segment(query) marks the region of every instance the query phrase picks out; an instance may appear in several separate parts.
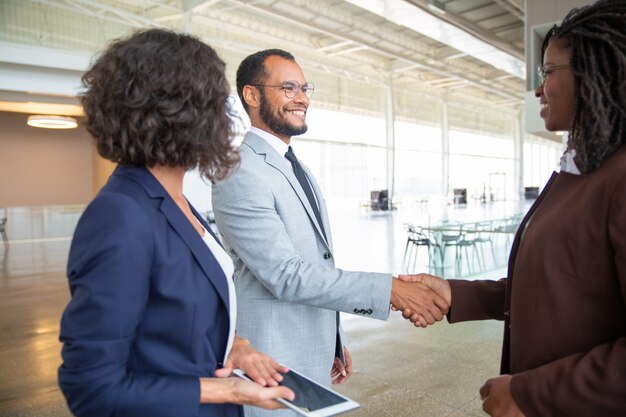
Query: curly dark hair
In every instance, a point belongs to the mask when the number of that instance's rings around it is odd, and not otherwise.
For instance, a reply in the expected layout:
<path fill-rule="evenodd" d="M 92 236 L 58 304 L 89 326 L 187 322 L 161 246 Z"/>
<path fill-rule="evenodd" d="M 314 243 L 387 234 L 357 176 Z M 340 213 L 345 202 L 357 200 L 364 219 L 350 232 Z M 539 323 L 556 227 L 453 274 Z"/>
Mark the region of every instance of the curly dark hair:
<path fill-rule="evenodd" d="M 87 118 L 86 128 L 95 139 L 100 156 L 120 164 L 152 167 L 156 165 L 191 168 L 197 167 L 202 175 L 213 182 L 225 177 L 240 162 L 238 153 L 231 143 L 232 123 L 229 102 L 229 86 L 224 73 L 225 65 L 213 49 L 195 37 L 160 29 L 150 29 L 116 41 L 101 55 L 82 78 L 86 91 L 82 96 L 82 102 Z"/>
<path fill-rule="evenodd" d="M 560 26 L 554 26 L 545 37 L 542 48 L 542 56 L 550 42 L 558 41 L 555 46 L 569 50 L 571 67 L 575 83 L 575 99 L 573 115 L 570 122 L 568 148 L 576 150 L 575 162 L 581 172 L 589 172 L 600 166 L 609 156 L 626 143 L 626 0 L 601 0 L 592 5 L 574 9 L 568 13 Z"/>
<path fill-rule="evenodd" d="M 266 79 L 268 75 L 265 70 L 264 61 L 271 56 L 279 56 L 295 63 L 295 58 L 291 53 L 278 49 L 267 49 L 251 54 L 242 61 L 237 71 L 236 78 L 237 93 L 247 113 L 249 110 L 248 106 L 243 97 L 243 88 L 245 85 L 258 84 L 262 84 Z"/>

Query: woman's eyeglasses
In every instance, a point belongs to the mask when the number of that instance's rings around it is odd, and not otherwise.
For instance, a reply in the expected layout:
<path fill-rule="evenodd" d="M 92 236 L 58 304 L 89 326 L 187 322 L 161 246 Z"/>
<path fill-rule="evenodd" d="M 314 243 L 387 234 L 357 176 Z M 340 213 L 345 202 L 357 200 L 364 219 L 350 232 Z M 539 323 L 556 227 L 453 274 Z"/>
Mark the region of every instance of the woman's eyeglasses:
<path fill-rule="evenodd" d="M 552 73 L 553 71 L 570 67 L 570 64 L 559 64 L 557 65 L 547 65 L 541 66 L 537 68 L 537 72 L 540 84 L 541 85 L 543 86 L 548 75 Z"/>

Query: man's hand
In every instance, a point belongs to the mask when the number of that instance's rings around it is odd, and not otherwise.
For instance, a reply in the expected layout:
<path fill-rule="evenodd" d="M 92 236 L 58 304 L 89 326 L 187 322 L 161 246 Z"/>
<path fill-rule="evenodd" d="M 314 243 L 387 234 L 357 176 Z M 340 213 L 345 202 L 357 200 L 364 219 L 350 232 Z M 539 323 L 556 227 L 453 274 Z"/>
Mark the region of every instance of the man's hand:
<path fill-rule="evenodd" d="M 331 379 L 333 384 L 340 384 L 348 380 L 348 379 L 352 374 L 352 360 L 347 347 L 344 346 L 344 355 L 345 363 L 343 363 L 339 357 L 335 357 L 333 366 L 331 370 Z"/>
<path fill-rule="evenodd" d="M 444 298 L 449 305 L 451 305 L 451 289 L 448 281 L 444 279 L 437 276 L 421 273 L 423 274 L 403 275 L 399 275 L 398 279 L 408 282 L 418 282 L 424 284 Z"/>
<path fill-rule="evenodd" d="M 288 373 L 288 368 L 277 363 L 269 356 L 257 351 L 250 345 L 249 341 L 236 335 L 231 352 L 223 368 L 216 370 L 215 377 L 229 377 L 233 368 L 240 368 L 254 381 L 263 386 L 278 386 L 279 382 L 283 380 L 281 373 Z"/>
<path fill-rule="evenodd" d="M 446 314 L 451 304 L 451 289 L 448 281 L 439 277 L 427 274 L 416 274 L 412 275 L 399 275 L 398 279 L 405 282 L 419 283 L 424 285 L 439 295 L 444 300 L 447 307 L 443 314 Z M 425 327 L 424 323 L 428 321 L 419 310 L 415 310 L 410 308 L 401 309 L 404 318 L 408 319 L 417 326 L 421 327 Z"/>
<path fill-rule="evenodd" d="M 492 417 L 526 417 L 520 409 L 512 396 L 510 387 L 511 375 L 501 375 L 501 376 L 487 380 L 484 385 L 480 388 L 480 395 L 483 402 L 483 410 Z"/>
<path fill-rule="evenodd" d="M 443 297 L 423 283 L 406 279 L 392 279 L 391 305 L 397 310 L 410 312 L 409 316 L 405 316 L 405 318 L 413 317 L 412 322 L 417 326 L 425 327 L 438 321 L 442 320 L 443 316 L 447 313 L 449 306 L 449 302 Z"/>

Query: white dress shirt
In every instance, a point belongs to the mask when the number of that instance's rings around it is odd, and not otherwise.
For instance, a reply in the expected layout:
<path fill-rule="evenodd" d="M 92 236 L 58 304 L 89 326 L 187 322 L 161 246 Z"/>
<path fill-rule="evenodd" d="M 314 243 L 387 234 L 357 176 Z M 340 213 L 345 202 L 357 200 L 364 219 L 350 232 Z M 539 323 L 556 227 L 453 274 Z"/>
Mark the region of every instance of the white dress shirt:
<path fill-rule="evenodd" d="M 293 173 L 293 168 L 290 161 L 285 158 L 285 155 L 288 151 L 290 144 L 285 143 L 284 141 L 268 132 L 260 129 L 256 127 L 252 126 L 250 130 L 253 133 L 267 141 L 270 146 L 276 150 L 279 155 L 283 156 L 283 159 L 288 167 Z M 319 202 L 316 195 L 314 191 L 313 193 L 314 198 L 319 210 Z M 309 178 L 307 176 L 307 180 L 312 191 L 314 189 Z"/>

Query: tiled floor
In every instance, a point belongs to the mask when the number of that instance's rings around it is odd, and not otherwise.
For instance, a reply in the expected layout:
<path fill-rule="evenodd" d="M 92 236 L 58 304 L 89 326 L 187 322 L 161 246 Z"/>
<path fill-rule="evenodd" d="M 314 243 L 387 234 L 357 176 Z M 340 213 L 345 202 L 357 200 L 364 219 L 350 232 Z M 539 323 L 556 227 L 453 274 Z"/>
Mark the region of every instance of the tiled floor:
<path fill-rule="evenodd" d="M 445 321 L 426 329 L 415 328 L 397 313 L 392 312 L 388 321 L 384 322 L 343 314 L 342 321 L 349 339 L 349 346 L 354 362 L 354 376 L 337 390 L 360 403 L 362 407 L 349 415 L 356 417 L 459 417 L 484 415 L 477 391 L 486 379 L 498 375 L 503 328 L 501 322 L 487 321 L 450 325 Z M 526 209 L 524 205 L 500 203 L 499 207 L 483 206 L 456 208 L 416 207 L 401 209 L 392 213 L 362 211 L 356 215 L 346 210 L 335 210 L 332 220 L 336 259 L 339 267 L 397 273 L 403 272 L 402 261 L 406 240 L 403 224 L 409 222 L 424 226 L 431 225 L 444 218 L 468 221 L 504 217 Z M 467 265 L 463 258 L 460 274 L 454 263 L 453 249 L 449 249 L 443 271 L 443 277 L 481 278 L 499 278 L 504 275 L 507 257 L 506 238 L 496 239 L 496 260 L 491 259 L 490 249 L 485 248 L 487 270 L 478 272 L 473 256 L 470 265 L 474 274 L 468 277 Z M 426 273 L 430 267 L 425 251 L 421 251 L 416 270 Z M 431 268 L 431 272 L 441 275 L 441 268 Z"/>
<path fill-rule="evenodd" d="M 449 325 L 444 322 L 427 329 L 417 329 L 393 312 L 386 323 L 343 314 L 343 322 L 349 338 L 355 373 L 349 381 L 337 389 L 361 403 L 361 408 L 349 415 L 356 417 L 375 416 L 430 417 L 483 415 L 477 391 L 485 379 L 498 373 L 502 328 L 501 323 L 489 321 Z M 59 318 L 69 298 L 64 269 L 70 242 L 68 237 L 80 211 L 76 207 L 9 212 L 10 247 L 0 249 L 0 417 L 63 417 L 70 416 L 56 382 L 56 370 L 60 363 Z M 331 219 L 337 264 L 344 269 L 381 271 L 397 273 L 402 272 L 402 257 L 406 241 L 403 223 L 410 222 L 426 226 L 444 218 L 468 221 L 501 217 L 525 210 L 525 205 L 516 203 L 458 208 L 447 207 L 405 206 L 394 212 L 375 212 L 337 205 L 331 208 Z M 499 239 L 496 248 L 496 257 L 485 263 L 488 270 L 477 273 L 477 265 L 470 264 L 473 275 L 468 278 L 466 265 L 459 271 L 453 266 L 454 256 L 447 257 L 443 270 L 437 269 L 447 277 L 458 275 L 471 279 L 482 277 L 502 277 L 507 256 L 505 239 Z M 422 252 L 417 263 L 417 270 L 428 270 L 426 254 Z"/>

